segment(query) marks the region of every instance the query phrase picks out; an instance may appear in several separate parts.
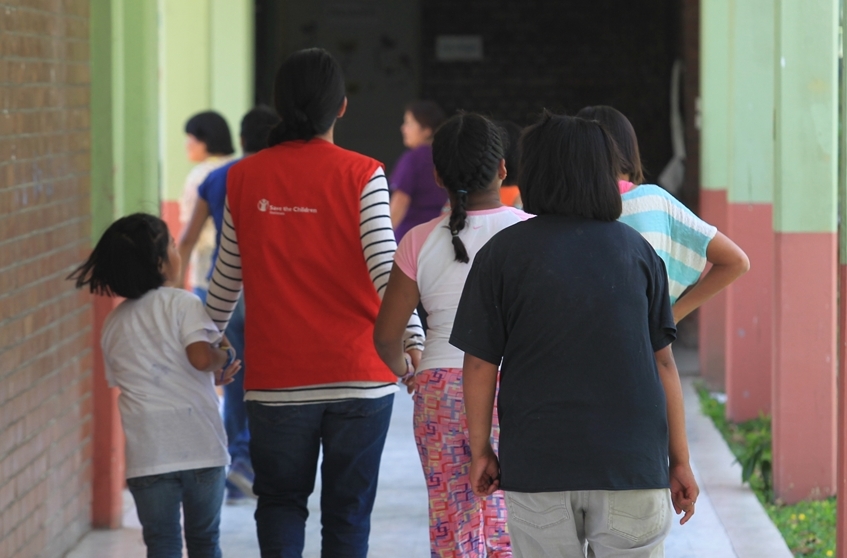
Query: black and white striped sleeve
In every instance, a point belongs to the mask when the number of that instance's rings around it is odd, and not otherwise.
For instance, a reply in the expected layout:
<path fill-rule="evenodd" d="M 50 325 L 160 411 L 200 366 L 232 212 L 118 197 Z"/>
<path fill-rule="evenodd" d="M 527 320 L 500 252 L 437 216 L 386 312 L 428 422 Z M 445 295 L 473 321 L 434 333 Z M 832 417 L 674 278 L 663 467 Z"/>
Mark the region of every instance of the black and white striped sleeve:
<path fill-rule="evenodd" d="M 225 331 L 242 291 L 242 269 L 241 258 L 236 235 L 228 202 L 226 202 L 222 226 L 219 252 L 214 271 L 209 286 L 206 304 L 207 312 L 221 332 Z"/>
<path fill-rule="evenodd" d="M 389 196 L 389 188 L 383 169 L 378 167 L 361 193 L 360 202 L 360 228 L 361 242 L 365 260 L 370 276 L 378 295 L 382 299 L 394 261 L 394 256 L 397 246 L 390 217 Z M 404 350 L 414 349 L 423 350 L 424 333 L 416 311 L 410 317 L 404 337 Z"/>

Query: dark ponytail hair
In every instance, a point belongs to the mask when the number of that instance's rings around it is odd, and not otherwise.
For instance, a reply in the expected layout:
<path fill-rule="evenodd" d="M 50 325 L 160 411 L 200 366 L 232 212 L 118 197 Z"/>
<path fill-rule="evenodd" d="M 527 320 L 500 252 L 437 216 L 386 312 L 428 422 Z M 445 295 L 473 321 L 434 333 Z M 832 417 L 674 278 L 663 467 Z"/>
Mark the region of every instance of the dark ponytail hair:
<path fill-rule="evenodd" d="M 164 285 L 165 279 L 160 270 L 160 263 L 168 261 L 168 248 L 170 237 L 167 225 L 160 218 L 144 213 L 137 213 L 116 220 L 103 234 L 86 262 L 69 275 L 68 279 L 75 280 L 77 289 L 87 285 L 92 293 L 108 296 L 119 296 L 129 299 L 138 299 L 148 292 Z"/>
<path fill-rule="evenodd" d="M 628 175 L 630 181 L 637 185 L 644 183 L 644 172 L 641 161 L 637 138 L 633 127 L 625 115 L 611 106 L 599 105 L 585 107 L 578 112 L 576 116 L 585 119 L 598 121 L 613 138 L 618 148 L 620 173 Z"/>
<path fill-rule="evenodd" d="M 345 98 L 345 87 L 343 75 L 340 65 L 327 51 L 315 47 L 295 52 L 284 61 L 277 72 L 274 84 L 274 106 L 282 121 L 272 129 L 268 138 L 268 145 L 273 146 L 287 141 L 298 140 L 309 140 L 328 131 L 335 121 Z"/>
<path fill-rule="evenodd" d="M 432 145 L 434 166 L 445 188 L 454 195 L 455 200 L 450 217 L 449 224 L 456 261 L 468 263 L 469 259 L 466 249 L 458 234 L 465 227 L 467 216 L 467 200 L 470 193 L 485 190 L 495 177 L 500 163 L 504 156 L 503 142 L 498 127 L 481 115 L 472 114 L 459 114 L 449 119 L 436 131 Z"/>

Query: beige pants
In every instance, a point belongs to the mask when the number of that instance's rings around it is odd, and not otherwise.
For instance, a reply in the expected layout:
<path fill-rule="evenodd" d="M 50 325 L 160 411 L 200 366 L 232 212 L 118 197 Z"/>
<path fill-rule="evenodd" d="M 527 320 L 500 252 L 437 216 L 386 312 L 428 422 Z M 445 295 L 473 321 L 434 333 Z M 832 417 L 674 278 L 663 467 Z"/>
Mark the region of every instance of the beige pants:
<path fill-rule="evenodd" d="M 514 558 L 570 558 L 577 557 L 600 558 L 664 558 L 663 541 L 671 529 L 672 511 L 669 489 L 608 491 L 580 491 L 537 493 L 506 492 L 508 523 Z"/>

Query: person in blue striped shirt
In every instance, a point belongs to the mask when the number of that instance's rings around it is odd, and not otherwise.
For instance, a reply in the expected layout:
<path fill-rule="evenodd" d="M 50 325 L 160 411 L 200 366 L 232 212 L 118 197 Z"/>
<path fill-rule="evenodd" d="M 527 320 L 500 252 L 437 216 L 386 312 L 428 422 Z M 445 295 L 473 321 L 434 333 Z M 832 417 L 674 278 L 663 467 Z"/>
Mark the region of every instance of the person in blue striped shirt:
<path fill-rule="evenodd" d="M 578 117 L 600 122 L 608 131 L 618 146 L 621 172 L 620 183 L 623 205 L 620 221 L 636 229 L 651 245 L 664 262 L 669 276 L 669 291 L 674 319 L 678 322 L 749 270 L 749 260 L 744 251 L 715 227 L 703 221 L 663 188 L 652 184 L 641 184 L 644 180 L 636 134 L 629 120 L 620 111 L 608 106 L 589 106 L 578 112 Z M 709 271 L 700 278 L 708 262 L 712 265 Z"/>

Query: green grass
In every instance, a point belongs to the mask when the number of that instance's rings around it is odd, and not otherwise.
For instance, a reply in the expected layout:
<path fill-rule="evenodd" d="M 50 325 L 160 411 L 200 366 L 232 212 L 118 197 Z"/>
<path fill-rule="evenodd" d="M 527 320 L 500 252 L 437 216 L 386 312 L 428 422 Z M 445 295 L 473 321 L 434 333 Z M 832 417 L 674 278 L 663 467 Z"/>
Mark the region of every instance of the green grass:
<path fill-rule="evenodd" d="M 744 481 L 748 483 L 783 536 L 795 557 L 814 558 L 826 558 L 834 556 L 836 536 L 836 502 L 835 497 L 820 501 L 804 501 L 790 506 L 774 499 L 771 480 L 771 435 L 770 418 L 766 416 L 742 423 L 731 423 L 725 417 L 725 405 L 717 400 L 702 386 L 697 387 L 703 413 L 710 417 L 727 442 L 730 449 L 742 466 Z"/>

